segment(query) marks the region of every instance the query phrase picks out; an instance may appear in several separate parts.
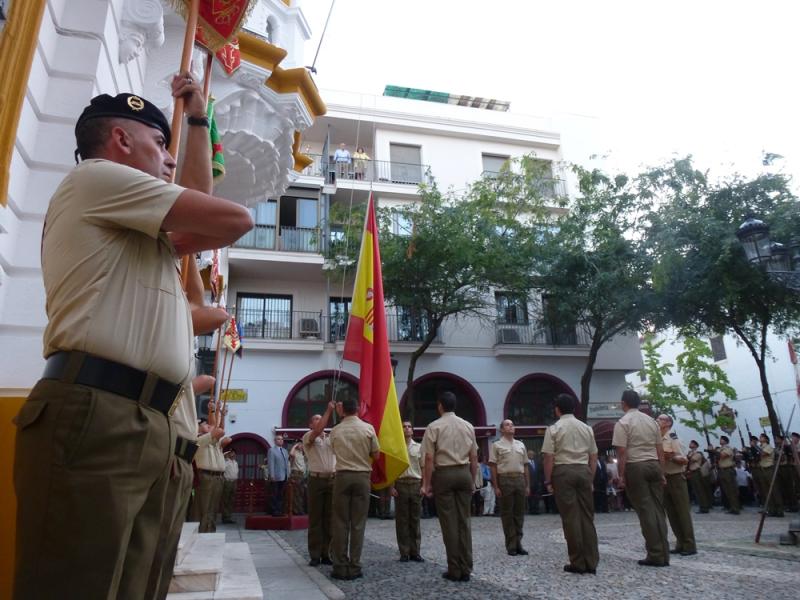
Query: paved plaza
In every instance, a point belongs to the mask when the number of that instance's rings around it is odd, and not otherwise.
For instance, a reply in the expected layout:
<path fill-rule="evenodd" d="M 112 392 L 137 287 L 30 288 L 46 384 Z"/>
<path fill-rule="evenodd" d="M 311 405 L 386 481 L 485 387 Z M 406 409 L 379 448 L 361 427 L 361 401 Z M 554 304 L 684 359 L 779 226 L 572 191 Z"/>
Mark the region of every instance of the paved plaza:
<path fill-rule="evenodd" d="M 457 594 L 458 600 L 500 598 L 507 600 L 538 598 L 694 598 L 705 600 L 795 595 L 800 587 L 800 548 L 777 545 L 778 535 L 786 531 L 791 513 L 784 519 L 767 518 L 761 547 L 752 544 L 759 517 L 753 508 L 738 516 L 727 515 L 718 509 L 709 514 L 693 515 L 699 552 L 695 557 L 673 557 L 669 568 L 640 567 L 635 562 L 645 554 L 636 514 L 632 512 L 600 514 L 595 517 L 601 550 L 597 576 L 567 574 L 561 569 L 567 561 L 566 548 L 558 515 L 526 515 L 524 545 L 530 555 L 513 557 L 506 555 L 499 517 L 473 517 L 474 572 L 469 583 L 451 583 L 440 578 L 447 564 L 437 519 L 422 520 L 422 553 L 426 563 L 398 562 L 393 520 L 368 520 L 363 554 L 364 578 L 345 582 L 330 579 L 331 566 L 307 567 L 306 531 L 247 531 L 232 525 L 219 529 L 228 533 L 228 541 L 249 541 L 266 599 L 288 595 L 294 600 L 322 600 L 326 598 L 381 599 L 450 598 Z"/>

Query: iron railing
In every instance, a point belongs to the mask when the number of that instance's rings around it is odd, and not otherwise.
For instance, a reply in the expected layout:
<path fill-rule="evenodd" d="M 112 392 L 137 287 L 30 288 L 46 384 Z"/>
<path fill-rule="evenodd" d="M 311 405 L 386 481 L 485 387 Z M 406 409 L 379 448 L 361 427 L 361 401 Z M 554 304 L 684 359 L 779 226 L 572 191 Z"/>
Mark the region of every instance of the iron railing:
<path fill-rule="evenodd" d="M 429 165 L 388 161 L 351 159 L 350 163 L 344 162 L 335 163 L 332 158 L 325 161 L 322 155 L 308 154 L 314 161 L 303 170 L 303 175 L 324 177 L 326 182 L 332 184 L 339 180 L 361 181 L 416 185 L 423 183 L 430 184 L 432 179 Z"/>
<path fill-rule="evenodd" d="M 563 197 L 567 195 L 566 181 L 564 179 L 554 178 L 542 178 L 536 183 L 543 198 L 550 198 Z M 481 175 L 486 178 L 495 179 L 501 174 L 497 171 L 484 170 Z"/>
<path fill-rule="evenodd" d="M 242 338 L 278 340 L 321 340 L 331 342 L 344 341 L 346 333 L 348 318 L 348 313 L 334 313 L 328 316 L 321 312 L 248 309 L 242 309 L 236 312 L 237 321 L 242 326 Z M 387 312 L 387 334 L 390 342 L 415 342 L 422 341 L 427 333 L 427 325 L 422 319 L 413 319 L 401 313 Z M 441 328 L 434 341 L 441 342 Z"/>
<path fill-rule="evenodd" d="M 533 323 L 510 323 L 498 318 L 495 325 L 496 333 L 496 343 L 502 345 L 509 344 L 551 346 L 589 346 L 591 342 L 591 337 L 583 327 L 567 326 L 557 326 L 545 324 L 540 321 Z"/>
<path fill-rule="evenodd" d="M 257 224 L 253 229 L 232 245 L 237 248 L 246 248 L 266 250 L 279 250 L 296 252 L 317 253 L 321 252 L 320 243 L 320 230 L 316 228 L 307 228 L 284 226 L 280 226 L 280 235 L 276 237 L 277 226 Z"/>

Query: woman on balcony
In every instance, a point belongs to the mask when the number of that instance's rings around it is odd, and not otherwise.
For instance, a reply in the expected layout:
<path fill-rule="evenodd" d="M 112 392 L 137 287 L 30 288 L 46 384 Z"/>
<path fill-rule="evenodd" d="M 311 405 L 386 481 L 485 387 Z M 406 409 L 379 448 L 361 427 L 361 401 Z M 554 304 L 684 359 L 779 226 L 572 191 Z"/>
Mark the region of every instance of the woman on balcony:
<path fill-rule="evenodd" d="M 367 166 L 367 162 L 371 159 L 365 152 L 364 147 L 358 147 L 356 152 L 353 155 L 354 163 L 355 179 L 363 181 Z"/>

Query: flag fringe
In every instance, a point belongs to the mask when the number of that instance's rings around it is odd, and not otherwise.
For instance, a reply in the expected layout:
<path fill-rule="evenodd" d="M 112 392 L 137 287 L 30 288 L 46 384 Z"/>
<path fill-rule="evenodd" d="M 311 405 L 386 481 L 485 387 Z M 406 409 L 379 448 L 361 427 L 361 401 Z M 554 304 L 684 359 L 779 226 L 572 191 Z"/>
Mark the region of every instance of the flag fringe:
<path fill-rule="evenodd" d="M 238 24 L 232 31 L 230 38 L 226 39 L 221 35 L 200 15 L 198 15 L 198 26 L 203 29 L 210 50 L 215 53 L 220 50 L 236 36 L 244 24 L 249 18 L 258 1 L 256 0 L 247 0 L 247 4 L 240 16 Z M 186 20 L 189 12 L 189 0 L 162 0 L 168 5 L 177 13 Z"/>

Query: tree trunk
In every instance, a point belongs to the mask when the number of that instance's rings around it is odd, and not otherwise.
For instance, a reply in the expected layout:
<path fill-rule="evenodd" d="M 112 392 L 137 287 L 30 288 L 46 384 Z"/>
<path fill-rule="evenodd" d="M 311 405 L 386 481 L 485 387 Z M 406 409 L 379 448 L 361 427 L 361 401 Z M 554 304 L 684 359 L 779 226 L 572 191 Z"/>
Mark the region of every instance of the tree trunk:
<path fill-rule="evenodd" d="M 590 399 L 590 386 L 594 368 L 599 350 L 603 342 L 602 330 L 595 329 L 585 369 L 581 377 L 581 394 L 580 399 L 581 405 L 581 409 L 579 417 L 582 421 L 586 422 L 588 418 L 588 407 Z"/>
<path fill-rule="evenodd" d="M 418 360 L 425 352 L 435 339 L 442 321 L 433 322 L 421 345 L 410 355 L 409 365 L 407 375 L 406 400 L 405 404 L 406 410 L 405 418 L 414 424 L 414 408 L 415 392 L 413 383 L 416 364 Z"/>
<path fill-rule="evenodd" d="M 765 321 L 761 329 L 762 332 L 760 346 L 760 351 L 756 349 L 752 342 L 745 334 L 738 325 L 734 324 L 732 327 L 737 336 L 744 342 L 754 359 L 758 368 L 762 394 L 767 410 L 773 437 L 777 435 L 781 435 L 781 430 L 772 399 L 766 372 L 766 363 L 765 359 L 767 346 L 766 341 L 768 322 Z"/>

